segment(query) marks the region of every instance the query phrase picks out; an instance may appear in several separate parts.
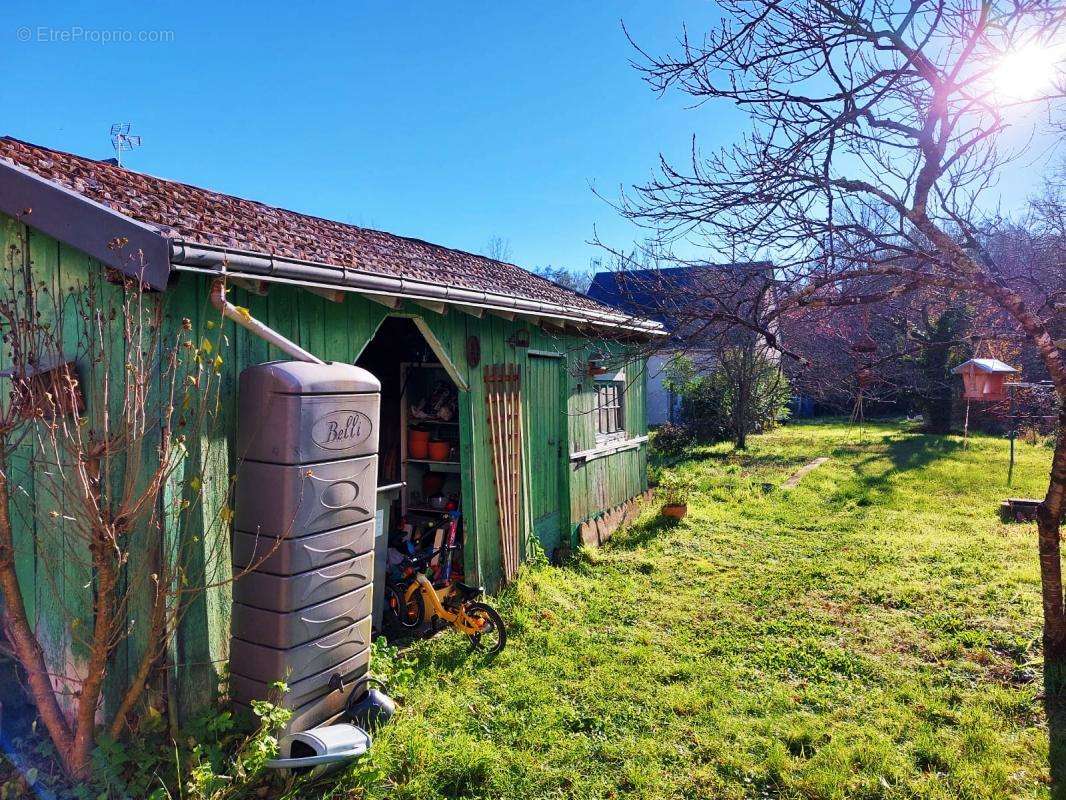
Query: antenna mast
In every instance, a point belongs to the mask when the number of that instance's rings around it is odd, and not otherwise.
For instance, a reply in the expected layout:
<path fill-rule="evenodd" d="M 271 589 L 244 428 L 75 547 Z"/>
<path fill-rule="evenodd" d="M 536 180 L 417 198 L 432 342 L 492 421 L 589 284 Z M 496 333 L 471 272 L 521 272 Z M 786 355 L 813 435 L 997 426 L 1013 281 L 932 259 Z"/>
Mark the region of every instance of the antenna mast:
<path fill-rule="evenodd" d="M 118 166 L 122 166 L 122 153 L 128 152 L 141 145 L 141 137 L 138 135 L 131 135 L 131 123 L 127 122 L 123 123 L 116 123 L 111 126 L 110 131 L 111 142 L 116 154 L 116 162 Z"/>

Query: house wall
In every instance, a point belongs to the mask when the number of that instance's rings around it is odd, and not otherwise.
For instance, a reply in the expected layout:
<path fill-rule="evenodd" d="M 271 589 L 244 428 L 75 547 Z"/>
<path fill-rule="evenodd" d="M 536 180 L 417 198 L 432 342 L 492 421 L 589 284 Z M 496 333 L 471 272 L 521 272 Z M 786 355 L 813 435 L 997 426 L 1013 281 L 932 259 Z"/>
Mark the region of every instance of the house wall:
<path fill-rule="evenodd" d="M 562 517 L 574 543 L 578 524 L 646 489 L 646 445 L 587 461 L 573 461 L 569 454 L 595 448 L 594 418 L 595 386 L 586 374 L 590 350 L 612 349 L 609 343 L 548 332 L 525 320 L 509 321 L 485 312 L 481 319 L 452 308 L 442 315 L 410 303 L 395 311 L 352 292 L 339 304 L 296 287 L 275 285 L 263 296 L 231 288 L 230 300 L 323 359 L 354 363 L 385 317 L 395 313 L 419 318 L 467 386 L 459 397 L 467 573 L 493 591 L 501 582 L 501 557 L 490 440 L 482 369 L 490 363 L 516 363 L 526 376 L 531 350 L 561 354 L 557 361 L 564 375 L 567 447 L 559 453 Z M 213 697 L 228 650 L 230 606 L 229 526 L 217 524 L 230 499 L 231 478 L 236 472 L 235 438 L 238 376 L 245 367 L 284 356 L 259 338 L 227 321 L 219 329 L 219 313 L 209 305 L 209 279 L 188 273 L 176 275 L 164 297 L 164 334 L 174 332 L 188 318 L 197 341 L 205 336 L 218 343 L 222 401 L 217 422 L 189 443 L 189 471 L 203 472 L 189 519 L 165 519 L 163 537 L 188 556 L 189 581 L 222 584 L 198 595 L 182 619 L 171 655 L 175 691 L 186 714 L 195 712 Z M 16 535 L 18 573 L 54 663 L 79 659 L 70 620 L 91 621 L 87 584 L 92 580 L 77 560 L 39 558 L 42 547 L 58 553 L 68 546 L 61 528 L 35 529 L 47 500 L 33 490 L 34 457 L 29 451 L 17 453 L 13 476 L 27 492 L 16 500 L 24 505 Z M 65 288 L 74 285 L 92 269 L 101 269 L 92 259 L 0 214 L 0 251 L 12 269 L 29 269 L 31 274 Z M 632 438 L 647 434 L 643 370 L 635 363 L 624 397 L 627 432 Z M 110 696 L 114 696 L 137 660 L 144 609 L 136 604 L 128 611 L 133 636 L 118 654 Z M 472 335 L 480 339 L 481 361 L 476 368 L 466 363 L 467 341 Z M 167 488 L 165 500 L 192 491 L 179 474 Z M 508 343 L 520 329 L 530 333 L 529 349 Z M 523 387 L 525 415 L 536 414 Z M 88 365 L 82 379 L 92 381 L 94 366 Z M 525 457 L 526 470 L 531 469 L 527 437 Z"/>
<path fill-rule="evenodd" d="M 654 426 L 661 425 L 671 421 L 671 407 L 673 400 L 672 394 L 664 384 L 666 377 L 666 367 L 671 357 L 657 354 L 647 358 L 647 424 Z"/>

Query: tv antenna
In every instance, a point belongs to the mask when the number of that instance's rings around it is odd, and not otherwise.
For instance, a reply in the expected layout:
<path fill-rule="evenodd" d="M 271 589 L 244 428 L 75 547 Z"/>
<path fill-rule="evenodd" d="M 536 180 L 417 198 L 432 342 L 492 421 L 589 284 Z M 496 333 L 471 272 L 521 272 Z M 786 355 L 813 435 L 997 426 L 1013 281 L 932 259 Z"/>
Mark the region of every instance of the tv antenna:
<path fill-rule="evenodd" d="M 131 128 L 130 122 L 112 124 L 110 131 L 112 145 L 116 153 L 116 162 L 118 166 L 122 166 L 122 153 L 128 152 L 141 145 L 141 136 L 130 134 Z"/>

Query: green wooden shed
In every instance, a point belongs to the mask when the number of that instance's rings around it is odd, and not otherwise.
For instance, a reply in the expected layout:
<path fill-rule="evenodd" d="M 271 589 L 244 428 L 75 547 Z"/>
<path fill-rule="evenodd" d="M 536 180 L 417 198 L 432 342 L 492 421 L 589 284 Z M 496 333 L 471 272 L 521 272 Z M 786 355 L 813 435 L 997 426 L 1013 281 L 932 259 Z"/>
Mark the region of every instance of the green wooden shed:
<path fill-rule="evenodd" d="M 209 300 L 213 285 L 223 279 L 229 299 L 269 327 L 321 359 L 363 365 L 382 381 L 380 484 L 404 483 L 390 524 L 412 523 L 423 508 L 444 494 L 462 507 L 465 578 L 495 590 L 509 577 L 501 525 L 487 376 L 494 368 L 517 376 L 521 415 L 519 503 L 522 523 L 518 559 L 528 557 L 536 541 L 546 553 L 595 539 L 596 519 L 619 516 L 628 503 L 646 492 L 647 433 L 643 366 L 637 345 L 663 333 L 657 323 L 631 317 L 513 265 L 417 240 L 305 215 L 128 170 L 119 166 L 4 138 L 0 140 L 0 241 L 5 269 L 21 270 L 33 280 L 70 285 L 88 270 L 111 269 L 133 276 L 165 297 L 166 323 L 204 330 L 220 316 Z M 172 666 L 183 705 L 192 708 L 213 694 L 229 643 L 230 584 L 207 591 L 182 620 Z M 204 478 L 204 518 L 217 516 L 234 472 L 238 377 L 244 368 L 286 356 L 261 338 L 229 321 L 223 323 L 230 350 L 222 370 L 224 416 Z M 70 658 L 70 631 L 54 617 L 56 586 L 68 605 L 78 605 L 78 577 L 46 575 L 47 563 L 37 558 L 44 531 L 17 530 L 19 573 L 35 624 L 49 628 L 50 659 Z M 172 534 L 195 538 L 205 560 L 229 564 L 230 531 L 205 536 L 206 524 Z M 439 443 L 431 455 L 409 440 L 411 430 L 427 430 Z M 34 497 L 31 453 L 15 479 Z M 135 635 L 124 658 L 135 663 Z M 140 624 L 129 609 L 131 629 Z"/>

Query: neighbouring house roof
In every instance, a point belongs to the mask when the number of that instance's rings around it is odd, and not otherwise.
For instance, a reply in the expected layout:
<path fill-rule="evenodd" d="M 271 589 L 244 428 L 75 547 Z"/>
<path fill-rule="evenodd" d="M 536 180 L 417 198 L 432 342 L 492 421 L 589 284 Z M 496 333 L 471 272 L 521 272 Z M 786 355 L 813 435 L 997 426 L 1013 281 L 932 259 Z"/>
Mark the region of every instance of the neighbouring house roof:
<path fill-rule="evenodd" d="M 658 321 L 669 331 L 676 332 L 699 315 L 699 298 L 716 297 L 721 304 L 736 304 L 738 312 L 743 313 L 742 305 L 751 303 L 753 296 L 765 290 L 773 268 L 769 262 L 742 262 L 656 269 L 605 271 L 594 276 L 587 294 L 590 298 L 628 314 Z"/>
<path fill-rule="evenodd" d="M 262 203 L 132 171 L 107 161 L 99 161 L 34 145 L 8 137 L 0 137 L 0 210 L 117 268 L 135 275 L 140 261 L 141 277 L 155 288 L 164 289 L 171 269 L 226 273 L 284 282 L 331 286 L 378 294 L 502 310 L 652 333 L 660 331 L 656 323 L 632 317 L 512 264 L 418 240 L 278 208 Z"/>
<path fill-rule="evenodd" d="M 1017 373 L 1018 370 L 1003 362 L 997 359 L 991 358 L 975 358 L 967 361 L 961 364 L 952 370 L 953 373 L 959 374 L 971 368 L 975 371 L 987 373 Z"/>

